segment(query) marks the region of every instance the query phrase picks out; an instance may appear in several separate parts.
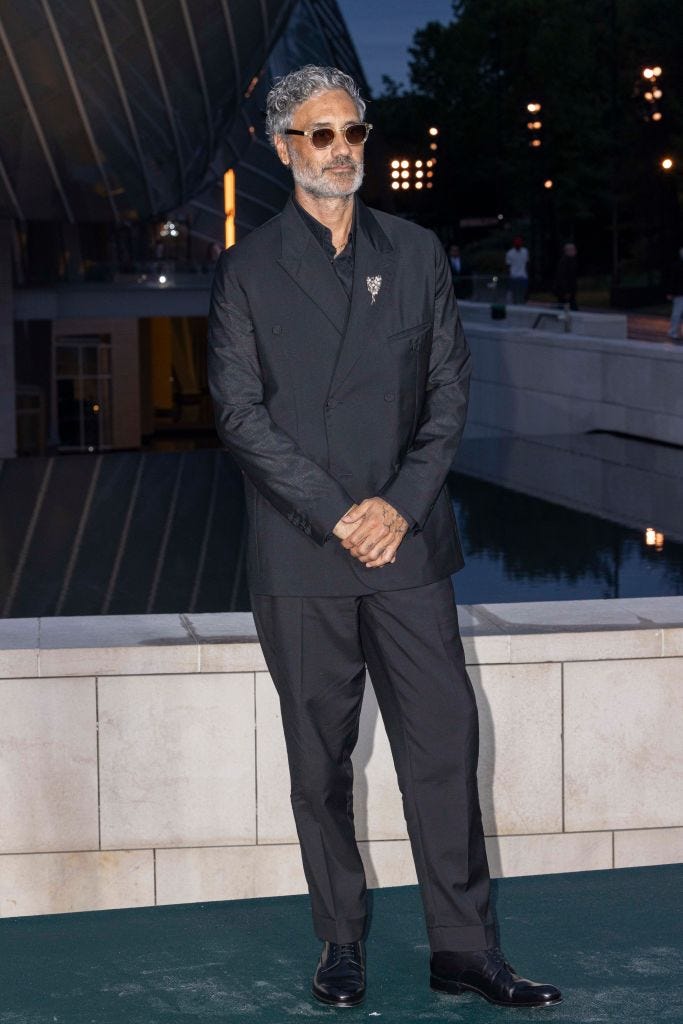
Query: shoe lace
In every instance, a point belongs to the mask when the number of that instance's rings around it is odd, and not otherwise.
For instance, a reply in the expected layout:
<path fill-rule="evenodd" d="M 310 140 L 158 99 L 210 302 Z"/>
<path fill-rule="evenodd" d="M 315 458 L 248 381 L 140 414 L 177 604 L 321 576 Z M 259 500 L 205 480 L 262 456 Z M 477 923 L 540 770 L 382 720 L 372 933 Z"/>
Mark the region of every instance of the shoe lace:
<path fill-rule="evenodd" d="M 493 947 L 490 951 L 489 955 L 490 961 L 500 966 L 506 966 L 507 964 L 505 957 L 502 951 L 499 947 Z"/>
<path fill-rule="evenodd" d="M 513 971 L 510 965 L 501 949 L 496 946 L 489 951 L 489 962 L 497 967 L 498 970 L 503 969 L 509 972 Z"/>
<path fill-rule="evenodd" d="M 357 943 L 346 943 L 342 944 L 330 943 L 331 949 L 330 951 L 333 957 L 337 957 L 340 959 L 348 959 L 355 960 L 357 957 Z"/>

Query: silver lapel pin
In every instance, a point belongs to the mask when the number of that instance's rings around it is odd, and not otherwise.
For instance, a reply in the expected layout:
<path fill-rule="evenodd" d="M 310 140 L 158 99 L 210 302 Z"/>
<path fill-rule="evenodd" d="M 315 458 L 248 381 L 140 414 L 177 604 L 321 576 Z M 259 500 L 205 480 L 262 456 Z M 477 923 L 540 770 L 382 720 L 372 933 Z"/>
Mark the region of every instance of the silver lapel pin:
<path fill-rule="evenodd" d="M 379 293 L 382 281 L 381 275 L 370 277 L 369 275 L 366 280 L 368 290 L 372 298 L 372 304 L 374 304 L 376 298 Z"/>

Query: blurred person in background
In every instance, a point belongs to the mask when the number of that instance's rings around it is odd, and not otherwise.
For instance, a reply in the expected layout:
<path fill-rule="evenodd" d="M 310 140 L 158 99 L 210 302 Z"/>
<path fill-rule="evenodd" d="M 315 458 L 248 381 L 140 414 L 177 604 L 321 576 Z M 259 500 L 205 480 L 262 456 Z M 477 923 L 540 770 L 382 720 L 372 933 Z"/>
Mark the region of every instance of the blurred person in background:
<path fill-rule="evenodd" d="M 508 250 L 505 256 L 505 261 L 508 271 L 513 304 L 522 304 L 526 302 L 528 291 L 528 273 L 529 251 L 524 245 L 522 237 L 518 236 L 514 238 L 512 247 Z"/>
<path fill-rule="evenodd" d="M 678 251 L 678 257 L 671 267 L 669 277 L 669 292 L 666 298 L 673 303 L 668 336 L 676 343 L 681 344 L 680 327 L 683 320 L 683 246 Z"/>
<path fill-rule="evenodd" d="M 558 302 L 561 306 L 569 305 L 571 310 L 577 310 L 577 287 L 578 281 L 577 246 L 570 242 L 565 244 L 556 269 L 554 289 Z"/>
<path fill-rule="evenodd" d="M 448 256 L 455 294 L 457 298 L 467 298 L 471 296 L 472 292 L 472 283 L 470 277 L 470 272 L 466 268 L 461 255 L 460 247 L 456 244 L 451 244 L 448 248 Z"/>

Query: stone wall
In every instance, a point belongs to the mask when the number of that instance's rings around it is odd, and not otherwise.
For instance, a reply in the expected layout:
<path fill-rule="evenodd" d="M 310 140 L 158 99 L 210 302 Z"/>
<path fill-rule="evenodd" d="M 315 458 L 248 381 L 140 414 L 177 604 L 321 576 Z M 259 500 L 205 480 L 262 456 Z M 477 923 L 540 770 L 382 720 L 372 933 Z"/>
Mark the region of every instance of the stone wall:
<path fill-rule="evenodd" d="M 506 321 L 484 321 L 464 307 L 463 318 L 473 357 L 474 370 L 466 436 L 577 434 L 593 430 L 608 431 L 683 446 L 683 348 L 669 343 L 642 342 L 619 338 L 566 334 L 551 330 L 508 325 Z"/>
<path fill-rule="evenodd" d="M 248 614 L 133 616 L 0 620 L 0 916 L 10 916 L 276 895 L 305 891 L 289 798 L 289 788 L 278 703 Z M 678 860 L 683 852 L 680 759 L 683 706 L 683 598 L 643 599 L 463 607 L 460 611 L 466 654 L 479 703 L 482 740 L 479 783 L 491 867 L 495 875 L 529 874 L 653 864 Z M 413 883 L 415 875 L 388 746 L 372 693 L 368 688 L 355 756 L 357 832 L 371 887 Z"/>

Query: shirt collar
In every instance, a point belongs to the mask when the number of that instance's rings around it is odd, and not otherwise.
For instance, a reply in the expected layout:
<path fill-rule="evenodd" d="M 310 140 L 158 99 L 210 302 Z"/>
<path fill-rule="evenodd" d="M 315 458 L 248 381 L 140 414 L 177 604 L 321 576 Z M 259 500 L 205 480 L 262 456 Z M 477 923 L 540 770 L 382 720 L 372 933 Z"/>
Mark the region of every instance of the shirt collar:
<path fill-rule="evenodd" d="M 315 218 L 299 204 L 294 195 L 293 202 L 294 206 L 311 232 L 328 255 L 330 259 L 334 259 L 338 256 L 332 241 L 332 234 L 330 229 Z M 350 242 L 352 248 L 355 237 L 356 213 L 354 203 L 354 214 L 348 240 L 345 249 L 341 251 L 346 253 Z"/>

